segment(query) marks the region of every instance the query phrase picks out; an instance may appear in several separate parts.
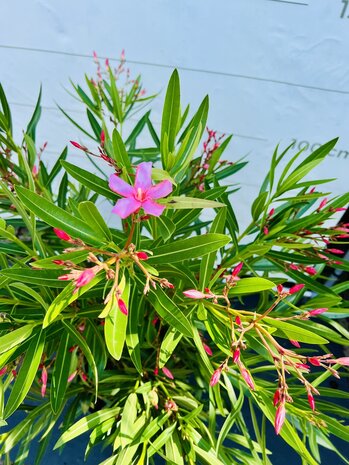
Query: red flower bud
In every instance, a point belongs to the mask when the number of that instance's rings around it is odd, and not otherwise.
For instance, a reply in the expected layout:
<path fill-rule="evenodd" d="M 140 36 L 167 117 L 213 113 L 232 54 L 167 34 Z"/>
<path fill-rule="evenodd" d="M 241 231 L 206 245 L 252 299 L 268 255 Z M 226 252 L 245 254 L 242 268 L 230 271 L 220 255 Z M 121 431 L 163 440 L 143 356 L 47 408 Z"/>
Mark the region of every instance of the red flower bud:
<path fill-rule="evenodd" d="M 100 136 L 100 138 L 101 146 L 104 147 L 105 141 L 105 133 L 102 129 Z"/>
<path fill-rule="evenodd" d="M 85 147 L 74 141 L 70 141 L 71 144 L 78 149 L 85 151 L 85 152 L 89 150 Z"/>
<path fill-rule="evenodd" d="M 255 390 L 255 386 L 252 378 L 248 371 L 247 372 L 246 368 L 242 367 L 241 370 L 241 374 L 248 386 L 253 390 Z"/>
<path fill-rule="evenodd" d="M 274 215 L 275 211 L 275 209 L 273 208 L 269 211 L 268 216 L 271 217 Z"/>
<path fill-rule="evenodd" d="M 314 357 L 308 357 L 308 362 L 315 366 L 320 366 L 321 364 L 318 358 Z"/>
<path fill-rule="evenodd" d="M 154 372 L 153 372 L 155 376 L 158 376 L 159 370 L 157 366 L 154 370 Z"/>
<path fill-rule="evenodd" d="M 203 347 L 206 353 L 210 356 L 214 355 L 213 354 L 212 350 L 207 344 L 203 343 Z"/>
<path fill-rule="evenodd" d="M 149 257 L 148 257 L 147 253 L 140 251 L 142 252 L 137 252 L 136 255 L 140 260 L 148 260 Z"/>
<path fill-rule="evenodd" d="M 315 275 L 317 274 L 317 270 L 313 267 L 312 266 L 309 266 L 305 267 L 304 271 L 309 274 L 311 275 Z"/>
<path fill-rule="evenodd" d="M 290 264 L 289 267 L 290 269 L 295 270 L 299 270 L 299 266 L 294 264 Z"/>
<path fill-rule="evenodd" d="M 120 310 L 123 314 L 127 316 L 128 314 L 128 310 L 125 303 L 122 299 L 118 299 L 118 306 Z"/>
<path fill-rule="evenodd" d="M 329 253 L 341 255 L 345 253 L 344 251 L 340 249 L 330 248 L 325 250 L 327 251 L 325 252 L 329 252 Z"/>
<path fill-rule="evenodd" d="M 268 235 L 269 234 L 269 230 L 267 226 L 265 226 L 264 225 L 263 230 L 264 235 Z"/>
<path fill-rule="evenodd" d="M 274 425 L 275 431 L 277 435 L 279 434 L 284 423 L 286 414 L 285 404 L 283 403 L 281 404 L 280 404 L 276 412 Z"/>
<path fill-rule="evenodd" d="M 319 211 L 324 208 L 328 201 L 327 197 L 326 199 L 325 197 L 321 202 L 317 210 L 318 211 Z"/>
<path fill-rule="evenodd" d="M 277 290 L 279 294 L 282 294 L 283 292 L 283 286 L 280 284 L 277 285 Z"/>
<path fill-rule="evenodd" d="M 66 263 L 62 260 L 54 260 L 51 262 L 57 265 L 63 265 Z"/>
<path fill-rule="evenodd" d="M 277 389 L 274 394 L 273 399 L 273 403 L 274 407 L 276 407 L 280 401 L 281 396 L 280 395 L 280 391 L 281 390 Z"/>
<path fill-rule="evenodd" d="M 72 240 L 72 238 L 64 231 L 57 228 L 53 228 L 53 230 L 58 237 L 59 238 L 63 240 L 68 242 Z"/>
<path fill-rule="evenodd" d="M 231 274 L 233 276 L 237 276 L 240 272 L 243 267 L 243 262 L 240 262 L 233 270 Z"/>
<path fill-rule="evenodd" d="M 308 401 L 310 406 L 313 411 L 315 410 L 315 403 L 313 395 L 309 392 L 307 398 L 308 396 Z"/>
<path fill-rule="evenodd" d="M 241 326 L 242 322 L 240 317 L 238 314 L 235 319 L 236 324 L 239 326 Z"/>
<path fill-rule="evenodd" d="M 240 349 L 238 348 L 234 351 L 233 356 L 233 362 L 236 363 L 237 363 L 240 357 Z"/>
<path fill-rule="evenodd" d="M 298 292 L 306 286 L 303 284 L 298 284 L 296 285 L 295 285 L 288 290 L 288 292 L 290 295 L 294 294 Z"/>

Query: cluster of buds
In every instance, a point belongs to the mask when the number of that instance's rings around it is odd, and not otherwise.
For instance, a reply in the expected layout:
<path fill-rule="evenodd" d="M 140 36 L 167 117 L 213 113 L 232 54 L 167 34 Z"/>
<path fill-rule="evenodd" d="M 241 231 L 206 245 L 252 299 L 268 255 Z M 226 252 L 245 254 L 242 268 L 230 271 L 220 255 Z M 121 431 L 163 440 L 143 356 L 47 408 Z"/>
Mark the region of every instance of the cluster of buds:
<path fill-rule="evenodd" d="M 289 270 L 302 271 L 312 276 L 315 276 L 317 273 L 317 271 L 315 267 L 313 266 L 309 266 L 297 265 L 293 263 L 292 263 L 288 265 Z"/>
<path fill-rule="evenodd" d="M 105 145 L 106 143 L 106 135 L 104 130 L 102 130 L 100 136 L 100 144 L 98 147 L 98 154 L 91 151 L 86 146 L 82 145 L 75 141 L 70 141 L 71 144 L 76 148 L 82 151 L 91 156 L 99 158 L 104 161 L 110 166 L 114 168 L 115 172 L 119 175 L 122 173 L 122 169 L 118 167 L 117 162 L 107 154 Z"/>
<path fill-rule="evenodd" d="M 208 128 L 206 128 L 207 134 L 207 139 L 203 143 L 203 150 L 201 158 L 202 161 L 194 167 L 196 171 L 193 176 L 194 178 L 194 182 L 197 186 L 200 191 L 204 191 L 204 181 L 206 177 L 208 171 L 210 167 L 210 161 L 215 151 L 219 148 L 221 144 L 221 140 L 225 137 L 225 133 L 217 137 L 217 131 L 211 130 Z M 224 164 L 233 164 L 224 160 Z"/>

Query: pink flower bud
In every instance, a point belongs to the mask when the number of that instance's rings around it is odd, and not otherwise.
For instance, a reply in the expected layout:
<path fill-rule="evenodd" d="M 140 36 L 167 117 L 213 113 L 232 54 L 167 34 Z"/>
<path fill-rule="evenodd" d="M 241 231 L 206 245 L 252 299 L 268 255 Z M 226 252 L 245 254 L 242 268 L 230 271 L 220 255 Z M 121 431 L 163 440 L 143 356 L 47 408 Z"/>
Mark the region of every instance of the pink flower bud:
<path fill-rule="evenodd" d="M 238 348 L 234 351 L 233 356 L 233 362 L 236 363 L 237 363 L 240 357 L 240 349 Z"/>
<path fill-rule="evenodd" d="M 87 284 L 94 278 L 95 274 L 95 270 L 92 268 L 86 268 L 75 281 L 75 288 L 74 293 L 81 287 L 85 286 Z"/>
<path fill-rule="evenodd" d="M 290 343 L 296 347 L 299 348 L 301 347 L 299 342 L 295 340 L 290 340 Z"/>
<path fill-rule="evenodd" d="M 54 260 L 51 262 L 57 265 L 63 265 L 66 263 L 62 260 Z"/>
<path fill-rule="evenodd" d="M 274 215 L 275 211 L 275 209 L 273 208 L 269 211 L 268 216 L 271 217 Z"/>
<path fill-rule="evenodd" d="M 194 299 L 200 299 L 207 298 L 207 294 L 204 294 L 203 292 L 192 289 L 190 290 L 184 291 L 183 293 L 186 297 Z"/>
<path fill-rule="evenodd" d="M 42 369 L 41 382 L 42 380 L 41 392 L 41 396 L 44 397 L 45 397 L 47 387 L 48 375 L 46 367 L 44 366 Z"/>
<path fill-rule="evenodd" d="M 340 207 L 342 208 L 335 208 L 334 211 L 336 212 L 344 211 L 348 210 L 344 207 Z"/>
<path fill-rule="evenodd" d="M 310 366 L 306 364 L 300 363 L 296 363 L 295 366 L 300 369 L 302 369 L 308 371 L 310 370 Z"/>
<path fill-rule="evenodd" d="M 58 280 L 69 280 L 73 279 L 73 276 L 70 274 L 65 274 L 60 276 L 59 275 Z"/>
<path fill-rule="evenodd" d="M 172 380 L 174 379 L 174 377 L 172 373 L 168 368 L 164 367 L 162 369 L 163 374 L 168 378 Z"/>
<path fill-rule="evenodd" d="M 288 290 L 288 293 L 291 295 L 296 293 L 303 289 L 306 286 L 303 284 L 298 284 L 296 285 L 295 285 Z"/>
<path fill-rule="evenodd" d="M 349 234 L 340 234 L 342 235 L 338 235 L 337 238 L 343 238 L 344 239 L 349 238 Z"/>
<path fill-rule="evenodd" d="M 273 403 L 274 407 L 276 407 L 280 401 L 281 395 L 280 396 L 280 391 L 281 390 L 277 389 L 274 394 L 273 399 Z"/>
<path fill-rule="evenodd" d="M 317 274 L 317 270 L 313 267 L 312 266 L 309 266 L 305 267 L 304 271 L 309 274 L 311 275 L 315 275 Z"/>
<path fill-rule="evenodd" d="M 102 129 L 100 136 L 100 142 L 102 147 L 104 147 L 105 143 L 105 133 Z"/>
<path fill-rule="evenodd" d="M 328 201 L 327 197 L 326 199 L 325 197 L 321 202 L 317 210 L 318 211 L 319 211 L 324 208 Z"/>
<path fill-rule="evenodd" d="M 240 262 L 233 270 L 231 274 L 233 276 L 237 276 L 240 272 L 243 267 L 243 262 Z"/>
<path fill-rule="evenodd" d="M 340 249 L 330 248 L 325 250 L 327 251 L 325 252 L 328 252 L 332 254 L 336 254 L 341 255 L 345 253 L 344 251 Z"/>
<path fill-rule="evenodd" d="M 314 193 L 316 188 L 314 187 L 310 189 L 309 194 L 310 194 Z"/>
<path fill-rule="evenodd" d="M 11 372 L 14 378 L 16 378 L 17 374 L 18 374 L 16 370 L 14 368 Z"/>
<path fill-rule="evenodd" d="M 68 380 L 68 384 L 70 382 L 76 377 L 77 371 L 72 372 L 69 376 L 67 382 Z"/>
<path fill-rule="evenodd" d="M 220 376 L 221 378 L 222 368 L 220 367 L 214 371 L 210 381 L 210 385 L 211 387 L 215 385 L 219 382 Z"/>
<path fill-rule="evenodd" d="M 84 372 L 81 372 L 80 375 L 80 379 L 81 377 L 82 381 L 87 382 L 88 377 L 87 376 Z"/>
<path fill-rule="evenodd" d="M 213 354 L 212 350 L 207 344 L 203 343 L 203 347 L 206 353 L 210 356 L 214 355 Z"/>
<path fill-rule="evenodd" d="M 290 269 L 295 270 L 299 270 L 299 266 L 298 266 L 294 264 L 290 264 L 289 267 Z"/>
<path fill-rule="evenodd" d="M 4 366 L 0 371 L 0 376 L 3 376 L 7 371 L 7 366 Z"/>
<path fill-rule="evenodd" d="M 276 434 L 278 435 L 280 432 L 284 423 L 286 414 L 285 404 L 283 403 L 281 404 L 280 404 L 276 412 L 274 426 Z"/>
<path fill-rule="evenodd" d="M 71 144 L 78 149 L 85 151 L 89 150 L 85 147 L 74 141 L 70 141 Z"/>
<path fill-rule="evenodd" d="M 308 393 L 308 401 L 310 406 L 313 411 L 315 410 L 315 403 L 313 395 L 309 392 Z"/>
<path fill-rule="evenodd" d="M 38 174 L 38 169 L 36 165 L 34 165 L 32 169 L 32 175 L 35 176 Z"/>
<path fill-rule="evenodd" d="M 106 58 L 105 63 L 106 68 L 109 69 L 109 60 L 110 59 Z"/>
<path fill-rule="evenodd" d="M 209 164 L 207 163 L 206 162 L 203 166 L 204 169 L 207 170 L 209 169 Z"/>
<path fill-rule="evenodd" d="M 248 386 L 253 390 L 255 390 L 255 386 L 252 378 L 248 371 L 247 372 L 246 368 L 242 367 L 241 370 L 241 374 Z"/>
<path fill-rule="evenodd" d="M 155 376 L 158 376 L 159 372 L 159 370 L 157 366 L 154 370 L 154 372 L 153 372 Z"/>
<path fill-rule="evenodd" d="M 127 316 L 128 314 L 128 310 L 125 303 L 122 299 L 118 299 L 118 306 L 120 310 L 123 314 Z"/>
<path fill-rule="evenodd" d="M 149 257 L 148 257 L 147 253 L 140 251 L 142 252 L 137 252 L 136 255 L 139 259 L 145 261 L 146 259 L 147 261 Z"/>
<path fill-rule="evenodd" d="M 308 315 L 313 316 L 319 315 L 327 311 L 329 309 L 327 308 L 316 308 L 318 309 L 314 309 L 308 312 Z"/>
<path fill-rule="evenodd" d="M 315 366 L 320 366 L 321 364 L 321 363 L 318 358 L 314 357 L 308 357 L 308 362 Z"/>
<path fill-rule="evenodd" d="M 267 226 L 265 226 L 264 225 L 263 230 L 264 235 L 268 235 L 269 234 L 269 230 Z"/>
<path fill-rule="evenodd" d="M 240 317 L 238 314 L 235 319 L 235 323 L 239 326 L 241 326 L 242 322 Z"/>
<path fill-rule="evenodd" d="M 339 364 L 345 366 L 349 366 L 349 357 L 340 357 L 342 358 L 335 359 L 331 359 L 327 360 L 328 363 Z"/>
<path fill-rule="evenodd" d="M 53 230 L 55 233 L 60 239 L 68 242 L 72 240 L 72 239 L 65 231 L 55 228 L 53 228 Z"/>

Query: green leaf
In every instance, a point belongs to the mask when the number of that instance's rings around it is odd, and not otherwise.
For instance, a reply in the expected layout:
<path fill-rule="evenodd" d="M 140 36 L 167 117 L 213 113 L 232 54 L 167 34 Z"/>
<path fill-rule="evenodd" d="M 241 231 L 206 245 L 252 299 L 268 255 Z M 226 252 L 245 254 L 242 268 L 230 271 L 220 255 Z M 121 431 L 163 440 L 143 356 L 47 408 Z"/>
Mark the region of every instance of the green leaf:
<path fill-rule="evenodd" d="M 159 363 L 159 369 L 166 365 L 167 362 L 170 357 L 180 341 L 182 337 L 182 334 L 172 327 L 170 327 L 167 332 L 161 344 L 160 350 Z"/>
<path fill-rule="evenodd" d="M 58 348 L 51 379 L 50 398 L 51 407 L 54 413 L 58 413 L 64 401 L 65 394 L 67 387 L 72 355 L 69 351 L 71 344 L 70 333 L 64 333 L 61 337 Z"/>
<path fill-rule="evenodd" d="M 64 253 L 62 254 L 56 255 L 43 259 L 32 262 L 30 264 L 34 269 L 37 268 L 53 269 L 57 270 L 58 265 L 52 262 L 55 260 L 61 260 L 66 261 L 64 260 L 70 261 L 76 264 L 78 264 L 86 260 L 88 256 L 89 252 L 85 250 L 80 251 Z M 62 270 L 60 274 L 64 274 Z"/>
<path fill-rule="evenodd" d="M 140 342 L 139 332 L 143 323 L 144 307 L 144 299 L 139 298 L 136 286 L 132 286 L 130 290 L 129 314 L 128 318 L 128 322 L 126 330 L 126 343 L 129 354 L 132 361 L 138 372 L 142 375 L 143 373 L 141 357 Z"/>
<path fill-rule="evenodd" d="M 124 143 L 117 129 L 114 129 L 112 135 L 112 139 L 113 153 L 116 161 L 119 167 L 123 169 L 123 173 L 128 177 L 128 173 L 132 172 L 132 168 L 130 159 L 125 147 Z"/>
<path fill-rule="evenodd" d="M 235 295 L 250 294 L 260 292 L 271 289 L 275 287 L 275 283 L 271 281 L 264 278 L 250 277 L 252 278 L 244 278 L 236 282 L 235 286 L 229 290 L 229 295 Z"/>
<path fill-rule="evenodd" d="M 26 268 L 11 268 L 9 269 L 0 270 L 0 274 L 8 278 L 12 281 L 17 281 L 29 284 L 40 286 L 46 285 L 44 286 L 55 288 L 59 288 L 66 287 L 66 281 L 62 281 L 58 280 L 58 277 L 65 273 L 61 270 L 38 270 Z"/>
<path fill-rule="evenodd" d="M 163 168 L 167 169 L 169 160 L 168 153 L 174 152 L 175 143 L 180 117 L 180 84 L 178 71 L 174 70 L 172 74 L 168 85 L 163 109 L 161 129 L 161 137 L 160 148 L 162 159 Z"/>
<path fill-rule="evenodd" d="M 328 340 L 320 336 L 313 332 L 308 330 L 284 321 L 274 319 L 274 318 L 265 317 L 263 320 L 273 327 L 278 328 L 279 331 L 275 334 L 288 339 L 306 343 L 311 344 L 325 344 L 329 342 Z M 279 334 L 283 332 L 283 336 Z"/>
<path fill-rule="evenodd" d="M 156 238 L 161 237 L 164 242 L 168 242 L 167 241 L 172 235 L 175 232 L 176 228 L 173 222 L 167 217 L 163 215 L 162 215 L 158 217 L 154 217 L 155 229 L 158 229 L 158 233 L 160 233 L 156 235 Z"/>
<path fill-rule="evenodd" d="M 104 333 L 107 347 L 110 354 L 117 360 L 121 358 L 126 337 L 126 332 L 128 316 L 120 311 L 114 291 L 111 296 L 111 309 L 105 320 Z M 130 288 L 128 279 L 124 276 L 119 286 L 119 287 L 122 292 L 121 298 L 125 303 L 127 308 L 128 306 Z"/>
<path fill-rule="evenodd" d="M 41 359 L 44 347 L 45 335 L 43 331 L 40 331 L 37 338 L 33 338 L 33 339 L 29 346 L 11 392 L 6 405 L 4 413 L 4 417 L 5 419 L 11 416 L 19 406 L 25 398 L 35 378 Z"/>
<path fill-rule="evenodd" d="M 164 263 L 172 263 L 184 260 L 187 260 L 200 257 L 215 251 L 226 245 L 230 240 L 229 236 L 222 234 L 217 234 L 209 233 L 204 235 L 176 241 L 173 243 L 159 247 L 153 250 L 155 256 L 149 257 L 149 262 L 151 265 Z"/>
<path fill-rule="evenodd" d="M 25 188 L 18 186 L 16 190 L 19 197 L 27 208 L 40 218 L 52 226 L 63 230 L 75 238 L 78 238 L 88 243 L 99 245 L 103 241 L 103 237 L 99 237 L 93 229 L 89 227 L 86 223 L 60 208 L 56 206 L 48 200 L 37 194 Z"/>
<path fill-rule="evenodd" d="M 266 191 L 258 195 L 258 196 L 253 202 L 251 211 L 253 220 L 256 221 L 264 210 L 269 193 Z"/>
<path fill-rule="evenodd" d="M 88 224 L 102 237 L 109 241 L 112 241 L 112 237 L 109 229 L 100 213 L 95 204 L 89 201 L 85 201 L 80 203 L 78 208 L 81 216 L 84 221 Z"/>
<path fill-rule="evenodd" d="M 36 128 L 40 118 L 41 114 L 41 103 L 42 87 L 40 86 L 39 94 L 38 97 L 35 108 L 26 130 L 26 134 L 30 136 L 33 141 L 35 142 L 35 140 Z"/>
<path fill-rule="evenodd" d="M 80 419 L 80 420 L 73 425 L 68 428 L 60 437 L 54 446 L 54 450 L 60 447 L 66 443 L 79 436 L 91 429 L 96 427 L 109 419 L 118 415 L 120 411 L 119 406 L 114 408 L 105 408 Z"/>
<path fill-rule="evenodd" d="M 69 174 L 83 185 L 106 198 L 116 201 L 117 197 L 115 193 L 109 189 L 108 184 L 105 180 L 103 180 L 94 174 L 89 172 L 70 163 L 65 161 L 60 162 L 64 168 Z"/>
<path fill-rule="evenodd" d="M 31 334 L 35 326 L 34 324 L 27 324 L 13 331 L 12 331 L 5 335 L 0 337 L 0 354 L 8 351 L 14 347 L 20 344 L 28 338 Z"/>
<path fill-rule="evenodd" d="M 168 197 L 164 199 L 159 199 L 159 203 L 166 205 L 167 208 L 178 209 L 192 209 L 213 208 L 219 208 L 227 206 L 223 203 L 218 202 L 195 197 L 179 196 L 171 196 L 173 197 Z"/>
<path fill-rule="evenodd" d="M 124 448 L 133 441 L 134 433 L 134 424 L 136 420 L 137 416 L 137 396 L 135 393 L 131 393 L 127 398 L 124 407 L 123 411 L 120 425 L 120 429 L 121 447 Z"/>
<path fill-rule="evenodd" d="M 155 309 L 158 314 L 162 318 L 170 325 L 179 331 L 179 332 L 188 337 L 192 337 L 191 325 L 189 321 L 185 315 L 160 287 L 155 290 L 151 289 L 148 295 L 148 297 Z"/>

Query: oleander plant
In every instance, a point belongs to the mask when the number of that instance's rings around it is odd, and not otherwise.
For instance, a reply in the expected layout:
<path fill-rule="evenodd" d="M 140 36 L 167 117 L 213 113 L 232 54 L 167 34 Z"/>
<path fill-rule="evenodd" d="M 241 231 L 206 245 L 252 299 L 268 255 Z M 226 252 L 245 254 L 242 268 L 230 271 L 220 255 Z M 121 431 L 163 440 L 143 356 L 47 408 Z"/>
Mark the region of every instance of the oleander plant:
<path fill-rule="evenodd" d="M 86 458 L 96 445 L 110 454 L 100 465 L 143 465 L 150 464 L 273 465 L 273 443 L 285 448 L 285 454 L 299 454 L 299 464 L 317 465 L 325 448 L 333 452 L 340 463 L 349 463 L 344 452 L 349 438 L 347 392 L 330 388 L 329 379 L 347 380 L 349 359 L 342 350 L 348 343 L 348 332 L 342 322 L 349 314 L 344 296 L 349 287 L 347 281 L 335 282 L 332 270 L 349 271 L 344 252 L 349 236 L 349 225 L 337 220 L 349 201 L 349 194 L 333 197 L 322 186 L 332 180 L 305 178 L 332 151 L 337 139 L 329 141 L 309 155 L 277 147 L 257 198 L 252 202 L 249 227 L 242 229 L 234 213 L 235 175 L 247 162 L 228 162 L 232 139 L 207 128 L 209 99 L 205 97 L 196 112 L 181 105 L 179 74 L 174 70 L 165 95 L 160 132 L 155 129 L 148 107 L 157 96 L 147 96 L 139 77 L 132 79 L 123 54 L 116 70 L 108 60 L 102 64 L 96 54 L 97 76 L 86 76 L 83 84 L 73 84 L 73 90 L 86 114 L 86 122 L 76 121 L 62 107 L 61 111 L 76 128 L 76 140 L 66 146 L 54 164 L 46 163 L 45 144 L 40 147 L 36 135 L 41 113 L 41 91 L 33 115 L 20 140 L 14 139 L 10 109 L 4 91 L 0 86 L 0 376 L 0 456 L 3 464 L 39 465 L 46 454 L 58 453 L 72 440 Z M 69 153 L 80 154 L 81 167 L 69 161 Z M 18 409 L 22 412 L 14 427 L 11 418 Z"/>

